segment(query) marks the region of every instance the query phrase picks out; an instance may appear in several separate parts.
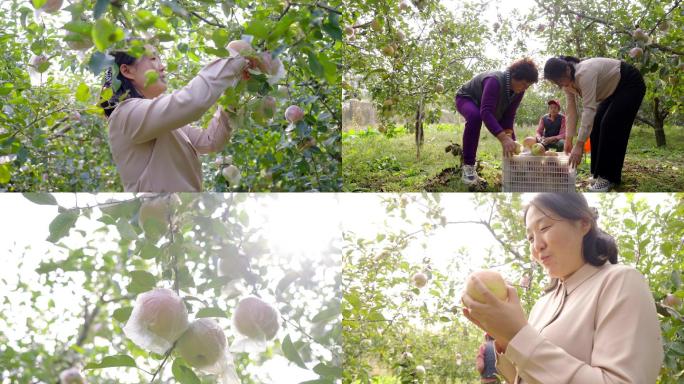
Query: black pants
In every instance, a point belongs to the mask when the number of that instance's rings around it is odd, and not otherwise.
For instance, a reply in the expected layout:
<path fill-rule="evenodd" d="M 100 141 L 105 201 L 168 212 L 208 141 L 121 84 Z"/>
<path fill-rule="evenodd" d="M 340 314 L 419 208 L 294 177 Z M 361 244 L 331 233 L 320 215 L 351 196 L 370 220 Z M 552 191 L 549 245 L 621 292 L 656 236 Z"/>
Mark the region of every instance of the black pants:
<path fill-rule="evenodd" d="M 598 105 L 590 137 L 591 145 L 591 172 L 595 177 L 599 176 L 616 184 L 621 183 L 621 175 L 631 129 L 646 91 L 646 87 L 642 76 L 636 68 L 628 63 L 622 62 L 620 68 L 620 80 L 613 94 Z"/>

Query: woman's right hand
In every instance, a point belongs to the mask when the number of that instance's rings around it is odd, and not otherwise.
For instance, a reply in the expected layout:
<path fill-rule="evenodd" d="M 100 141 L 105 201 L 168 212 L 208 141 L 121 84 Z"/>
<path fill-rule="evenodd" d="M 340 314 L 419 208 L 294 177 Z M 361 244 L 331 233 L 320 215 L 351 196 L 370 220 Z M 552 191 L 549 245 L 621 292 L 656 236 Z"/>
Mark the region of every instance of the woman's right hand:
<path fill-rule="evenodd" d="M 504 157 L 512 157 L 515 152 L 516 146 L 516 145 L 513 139 L 509 136 L 504 133 L 503 133 L 498 136 L 501 143 L 503 151 Z M 499 136 L 503 136 L 504 137 L 499 137 Z"/>
<path fill-rule="evenodd" d="M 566 139 L 566 141 L 564 143 L 564 153 L 566 154 L 570 154 L 573 148 L 573 140 L 571 139 Z"/>

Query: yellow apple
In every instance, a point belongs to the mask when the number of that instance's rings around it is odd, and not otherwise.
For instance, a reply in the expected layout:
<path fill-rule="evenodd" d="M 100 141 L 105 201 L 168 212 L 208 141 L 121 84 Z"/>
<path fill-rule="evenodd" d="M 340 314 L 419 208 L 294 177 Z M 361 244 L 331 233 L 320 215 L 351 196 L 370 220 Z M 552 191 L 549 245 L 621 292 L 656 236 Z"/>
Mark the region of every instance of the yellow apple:
<path fill-rule="evenodd" d="M 523 145 L 518 142 L 515 142 L 516 147 L 515 148 L 514 152 L 515 154 L 519 154 L 521 153 L 523 149 Z"/>
<path fill-rule="evenodd" d="M 477 277 L 499 300 L 506 301 L 508 296 L 506 284 L 501 275 L 497 272 L 489 270 L 480 270 L 472 273 L 467 280 L 466 293 L 472 298 L 481 303 L 486 303 L 485 297 L 475 285 L 473 277 Z"/>
<path fill-rule="evenodd" d="M 421 272 L 417 273 L 415 273 L 412 277 L 413 282 L 416 287 L 421 288 L 425 286 L 428 280 L 427 275 Z"/>

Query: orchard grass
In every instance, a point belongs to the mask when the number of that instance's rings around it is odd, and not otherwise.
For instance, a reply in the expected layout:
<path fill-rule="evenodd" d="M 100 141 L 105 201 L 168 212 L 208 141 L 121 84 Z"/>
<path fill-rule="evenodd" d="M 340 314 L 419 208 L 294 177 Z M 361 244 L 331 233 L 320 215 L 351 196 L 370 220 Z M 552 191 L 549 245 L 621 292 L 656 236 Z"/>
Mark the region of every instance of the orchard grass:
<path fill-rule="evenodd" d="M 389 135 L 384 135 L 372 128 L 362 131 L 351 131 L 343 133 L 343 163 L 344 191 L 361 192 L 409 192 L 426 190 L 436 192 L 459 191 L 473 191 L 460 182 L 460 171 L 454 173 L 452 168 L 460 168 L 460 158 L 445 152 L 445 147 L 452 142 L 461 143 L 463 128 L 462 124 L 433 124 L 425 126 L 425 139 L 421 152 L 421 158 L 417 160 L 413 134 L 402 128 L 391 131 Z M 657 149 L 652 128 L 644 125 L 636 125 L 631 132 L 621 185 L 616 188 L 616 192 L 664 192 L 684 190 L 684 131 L 678 127 L 666 126 L 667 147 Z M 478 173 L 487 183 L 474 190 L 486 192 L 500 192 L 502 172 L 501 149 L 500 142 L 483 127 L 481 134 L 477 158 L 481 166 Z M 589 161 L 586 155 L 577 173 L 577 191 L 587 191 L 589 174 Z M 525 137 L 534 135 L 534 125 L 515 129 L 519 142 Z"/>

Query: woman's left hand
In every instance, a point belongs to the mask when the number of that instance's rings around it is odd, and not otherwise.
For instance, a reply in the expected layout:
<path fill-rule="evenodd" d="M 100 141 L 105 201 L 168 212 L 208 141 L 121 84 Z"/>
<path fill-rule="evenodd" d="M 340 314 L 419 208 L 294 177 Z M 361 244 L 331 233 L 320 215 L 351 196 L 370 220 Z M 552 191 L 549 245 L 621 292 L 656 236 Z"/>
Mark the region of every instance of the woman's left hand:
<path fill-rule="evenodd" d="M 571 154 L 570 152 L 569 163 L 572 168 L 577 168 L 577 167 L 581 160 L 582 159 L 583 151 L 582 145 L 579 142 L 574 145 Z"/>
<path fill-rule="evenodd" d="M 508 293 L 508 301 L 502 301 L 495 297 L 479 279 L 472 277 L 474 279 L 476 288 L 480 290 L 487 303 L 481 303 L 476 301 L 466 293 L 461 299 L 466 308 L 463 309 L 463 313 L 468 319 L 486 332 L 503 345 L 507 345 L 514 336 L 528 323 L 515 288 L 507 285 Z"/>

